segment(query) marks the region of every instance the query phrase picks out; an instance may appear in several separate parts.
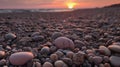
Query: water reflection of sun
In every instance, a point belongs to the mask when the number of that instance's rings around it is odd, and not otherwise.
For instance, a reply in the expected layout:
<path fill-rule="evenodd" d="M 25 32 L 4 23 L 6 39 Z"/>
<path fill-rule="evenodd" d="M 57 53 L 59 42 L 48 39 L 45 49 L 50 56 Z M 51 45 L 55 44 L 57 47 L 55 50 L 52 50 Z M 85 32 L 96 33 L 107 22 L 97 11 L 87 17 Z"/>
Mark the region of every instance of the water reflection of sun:
<path fill-rule="evenodd" d="M 73 9 L 75 7 L 76 3 L 74 2 L 69 2 L 68 1 L 67 6 L 69 9 Z"/>

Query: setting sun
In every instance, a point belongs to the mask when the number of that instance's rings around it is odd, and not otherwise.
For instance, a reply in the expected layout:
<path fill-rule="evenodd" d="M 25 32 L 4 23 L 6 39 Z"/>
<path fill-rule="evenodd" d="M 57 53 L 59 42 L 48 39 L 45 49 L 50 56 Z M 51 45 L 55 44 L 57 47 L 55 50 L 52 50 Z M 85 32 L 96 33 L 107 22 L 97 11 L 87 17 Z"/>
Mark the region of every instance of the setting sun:
<path fill-rule="evenodd" d="M 68 2 L 67 5 L 67 6 L 69 9 L 73 9 L 76 4 L 77 3 L 72 2 Z"/>

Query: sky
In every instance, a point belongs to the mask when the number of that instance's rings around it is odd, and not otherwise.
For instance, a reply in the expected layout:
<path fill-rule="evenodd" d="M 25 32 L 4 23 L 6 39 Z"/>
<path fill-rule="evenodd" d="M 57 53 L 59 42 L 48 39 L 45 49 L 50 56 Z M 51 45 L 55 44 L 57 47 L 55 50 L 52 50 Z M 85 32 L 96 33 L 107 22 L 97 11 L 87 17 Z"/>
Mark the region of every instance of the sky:
<path fill-rule="evenodd" d="M 40 8 L 67 8 L 67 7 L 66 3 L 71 2 L 72 2 L 76 3 L 75 8 L 89 8 L 102 7 L 106 5 L 115 4 L 116 3 L 120 3 L 120 0 L 0 0 L 0 9 L 22 9 L 23 8 L 24 9 L 29 8 L 27 9 Z"/>

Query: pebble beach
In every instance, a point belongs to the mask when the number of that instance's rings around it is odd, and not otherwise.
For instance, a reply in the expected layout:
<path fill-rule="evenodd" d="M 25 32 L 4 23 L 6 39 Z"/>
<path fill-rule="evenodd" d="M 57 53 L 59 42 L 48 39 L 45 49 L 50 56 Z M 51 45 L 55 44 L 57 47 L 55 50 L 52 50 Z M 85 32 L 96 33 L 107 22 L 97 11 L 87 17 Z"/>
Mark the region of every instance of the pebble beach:
<path fill-rule="evenodd" d="M 72 11 L 58 12 L 22 12 L 4 13 L 0 13 L 0 67 L 120 67 L 120 15 L 120 8 L 95 8 L 93 9 L 80 9 Z"/>

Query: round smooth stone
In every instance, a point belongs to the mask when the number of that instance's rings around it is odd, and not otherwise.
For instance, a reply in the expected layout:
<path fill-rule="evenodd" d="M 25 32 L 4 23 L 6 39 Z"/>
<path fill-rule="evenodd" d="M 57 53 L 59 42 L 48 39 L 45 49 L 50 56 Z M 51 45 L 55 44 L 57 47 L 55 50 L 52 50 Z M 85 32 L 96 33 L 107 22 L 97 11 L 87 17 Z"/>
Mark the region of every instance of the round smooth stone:
<path fill-rule="evenodd" d="M 69 67 L 61 60 L 59 60 L 55 62 L 54 65 L 56 67 Z"/>
<path fill-rule="evenodd" d="M 106 63 L 105 62 L 104 67 L 110 67 L 112 66 L 108 63 Z"/>
<path fill-rule="evenodd" d="M 106 55 L 109 56 L 111 55 L 111 51 L 106 47 L 104 46 L 100 46 L 99 49 L 101 51 Z"/>
<path fill-rule="evenodd" d="M 37 62 L 34 63 L 35 67 L 42 67 L 41 63 Z"/>
<path fill-rule="evenodd" d="M 57 37 L 59 38 L 55 39 L 54 43 L 57 48 L 64 49 L 74 49 L 75 46 L 74 45 L 73 41 L 70 39 L 66 37 Z"/>
<path fill-rule="evenodd" d="M 73 59 L 74 52 L 70 51 L 66 53 L 66 57 L 71 58 L 69 59 Z"/>
<path fill-rule="evenodd" d="M 45 46 L 41 49 L 40 53 L 43 55 L 48 55 L 50 52 L 50 48 L 46 46 Z"/>
<path fill-rule="evenodd" d="M 112 45 L 108 46 L 108 48 L 112 51 L 120 53 L 120 45 Z"/>
<path fill-rule="evenodd" d="M 56 54 L 52 54 L 51 53 L 50 58 L 53 62 L 58 60 L 58 55 Z"/>
<path fill-rule="evenodd" d="M 20 52 L 12 54 L 9 58 L 10 63 L 14 65 L 23 65 L 34 58 L 34 55 L 30 52 Z"/>
<path fill-rule="evenodd" d="M 110 58 L 110 62 L 112 66 L 116 67 L 120 67 L 120 57 L 116 56 L 111 56 Z"/>
<path fill-rule="evenodd" d="M 42 67 L 54 67 L 52 63 L 48 62 L 45 62 Z"/>
<path fill-rule="evenodd" d="M 0 58 L 3 58 L 5 55 L 5 51 L 0 51 Z"/>

